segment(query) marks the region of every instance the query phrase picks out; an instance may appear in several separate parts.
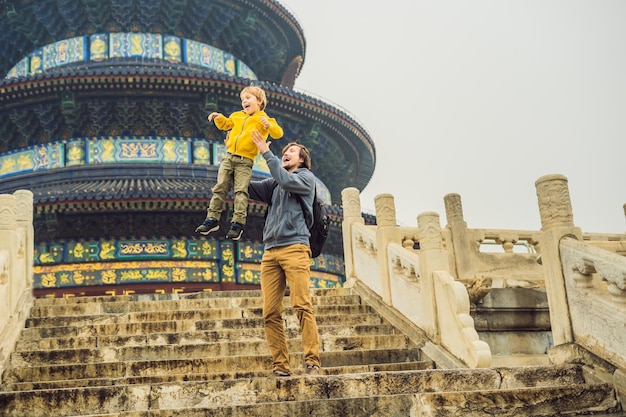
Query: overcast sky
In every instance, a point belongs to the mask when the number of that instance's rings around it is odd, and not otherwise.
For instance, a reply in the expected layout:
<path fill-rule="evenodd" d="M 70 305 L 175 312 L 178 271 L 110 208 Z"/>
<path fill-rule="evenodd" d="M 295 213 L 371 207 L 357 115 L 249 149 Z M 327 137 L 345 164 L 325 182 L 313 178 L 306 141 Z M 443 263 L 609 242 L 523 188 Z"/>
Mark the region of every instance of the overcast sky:
<path fill-rule="evenodd" d="M 337 105 L 355 117 L 371 135 L 376 146 L 377 160 L 373 177 L 361 195 L 362 208 L 373 212 L 375 195 L 386 193 L 394 195 L 398 222 L 403 225 L 417 225 L 417 215 L 426 211 L 438 211 L 442 225 L 446 224 L 443 197 L 449 193 L 460 193 L 466 221 L 471 228 L 540 229 L 541 225 L 534 182 L 543 175 L 557 173 L 568 177 L 575 224 L 585 232 L 625 233 L 626 225 L 623 207 L 626 198 L 626 0 L 387 0 L 383 2 L 336 0 L 282 0 L 302 25 L 307 43 L 305 61 L 295 88 Z"/>

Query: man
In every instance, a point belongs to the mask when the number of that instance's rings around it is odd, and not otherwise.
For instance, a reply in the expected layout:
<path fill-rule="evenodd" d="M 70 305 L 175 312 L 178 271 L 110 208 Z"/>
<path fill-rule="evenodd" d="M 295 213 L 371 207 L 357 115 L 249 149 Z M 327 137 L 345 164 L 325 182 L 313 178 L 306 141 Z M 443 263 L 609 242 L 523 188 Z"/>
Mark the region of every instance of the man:
<path fill-rule="evenodd" d="M 287 284 L 289 285 L 291 302 L 299 321 L 302 338 L 306 374 L 318 374 L 320 365 L 318 332 L 309 291 L 310 263 L 309 231 L 307 226 L 312 220 L 312 206 L 315 190 L 315 177 L 310 170 L 311 164 L 309 151 L 302 144 L 290 143 L 283 148 L 281 160 L 269 150 L 269 142 L 265 141 L 258 131 L 252 131 L 252 138 L 269 167 L 272 177 L 261 181 L 252 181 L 249 188 L 250 198 L 268 203 L 268 213 L 263 231 L 264 252 L 261 263 L 261 288 L 263 299 L 263 312 L 266 336 L 273 361 L 273 375 L 278 376 L 290 376 L 289 355 L 282 316 L 283 310 L 282 302 Z M 303 210 L 297 196 L 303 199 L 306 214 Z"/>

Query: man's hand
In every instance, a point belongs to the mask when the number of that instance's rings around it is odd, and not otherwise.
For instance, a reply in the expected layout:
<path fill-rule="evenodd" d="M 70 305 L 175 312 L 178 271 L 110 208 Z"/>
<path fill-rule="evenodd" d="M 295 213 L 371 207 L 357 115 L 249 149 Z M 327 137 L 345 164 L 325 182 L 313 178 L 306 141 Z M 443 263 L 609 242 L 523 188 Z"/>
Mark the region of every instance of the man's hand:
<path fill-rule="evenodd" d="M 257 131 L 256 129 L 251 131 L 251 136 L 252 140 L 257 147 L 261 153 L 267 152 L 269 149 L 269 144 L 272 142 L 266 142 L 258 130 Z"/>

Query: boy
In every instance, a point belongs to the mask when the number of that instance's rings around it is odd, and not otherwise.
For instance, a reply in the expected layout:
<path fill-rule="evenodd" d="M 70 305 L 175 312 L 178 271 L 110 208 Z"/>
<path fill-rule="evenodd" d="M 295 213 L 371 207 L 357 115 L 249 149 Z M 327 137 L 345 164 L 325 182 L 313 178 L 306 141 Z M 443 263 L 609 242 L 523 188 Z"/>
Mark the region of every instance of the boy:
<path fill-rule="evenodd" d="M 234 211 L 231 226 L 226 235 L 226 239 L 239 240 L 244 232 L 246 221 L 248 198 L 248 187 L 251 182 L 253 162 L 259 151 L 251 138 L 251 131 L 258 130 L 265 141 L 269 135 L 272 139 L 280 139 L 283 135 L 283 131 L 274 118 L 270 118 L 264 111 L 267 103 L 266 95 L 263 89 L 257 86 L 247 86 L 241 91 L 240 96 L 243 109 L 233 113 L 228 117 L 215 111 L 208 116 L 208 121 L 213 121 L 218 129 L 229 131 L 226 140 L 227 154 L 223 159 L 218 170 L 217 183 L 212 190 L 213 194 L 207 212 L 207 216 L 203 223 L 196 228 L 196 232 L 205 235 L 219 230 L 219 220 L 224 207 L 225 197 L 233 185 L 234 197 Z"/>

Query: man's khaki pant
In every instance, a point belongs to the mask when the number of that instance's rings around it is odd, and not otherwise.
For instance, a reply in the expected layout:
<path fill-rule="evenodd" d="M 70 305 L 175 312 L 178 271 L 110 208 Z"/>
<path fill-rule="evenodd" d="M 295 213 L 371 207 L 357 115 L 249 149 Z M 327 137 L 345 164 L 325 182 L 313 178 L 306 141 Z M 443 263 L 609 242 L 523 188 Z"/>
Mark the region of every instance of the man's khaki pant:
<path fill-rule="evenodd" d="M 224 209 L 226 196 L 233 184 L 234 203 L 233 201 L 234 210 L 232 220 L 243 225 L 246 225 L 247 208 L 249 196 L 248 189 L 251 179 L 254 160 L 237 155 L 227 154 L 222 161 L 218 170 L 217 183 L 212 190 L 213 194 L 207 212 L 207 217 L 212 217 L 219 220 Z"/>
<path fill-rule="evenodd" d="M 309 291 L 310 267 L 310 248 L 303 244 L 295 244 L 286 246 L 269 249 L 264 252 L 261 264 L 261 289 L 263 297 L 263 311 L 266 335 L 273 360 L 273 369 L 288 372 L 290 371 L 289 356 L 282 315 L 283 311 L 283 301 L 286 285 L 289 285 L 291 302 L 299 321 L 302 339 L 305 363 L 320 366 L 318 332 Z"/>

